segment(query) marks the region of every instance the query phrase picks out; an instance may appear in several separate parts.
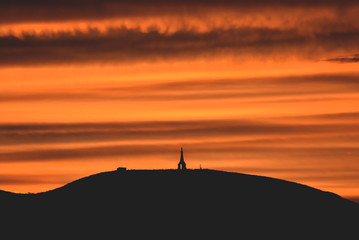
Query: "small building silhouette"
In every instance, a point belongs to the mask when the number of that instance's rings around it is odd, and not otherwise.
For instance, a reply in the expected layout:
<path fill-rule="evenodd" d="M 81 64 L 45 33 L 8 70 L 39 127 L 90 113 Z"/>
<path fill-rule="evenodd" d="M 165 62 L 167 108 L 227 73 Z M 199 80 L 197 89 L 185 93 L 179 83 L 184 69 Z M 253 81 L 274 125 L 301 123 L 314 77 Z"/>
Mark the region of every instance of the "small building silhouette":
<path fill-rule="evenodd" d="M 117 170 L 117 172 L 121 173 L 122 172 L 126 172 L 127 169 L 124 167 L 118 167 Z"/>
<path fill-rule="evenodd" d="M 180 162 L 178 164 L 178 170 L 186 170 L 186 163 L 184 161 L 183 153 L 183 149 L 181 146 L 181 153 Z"/>

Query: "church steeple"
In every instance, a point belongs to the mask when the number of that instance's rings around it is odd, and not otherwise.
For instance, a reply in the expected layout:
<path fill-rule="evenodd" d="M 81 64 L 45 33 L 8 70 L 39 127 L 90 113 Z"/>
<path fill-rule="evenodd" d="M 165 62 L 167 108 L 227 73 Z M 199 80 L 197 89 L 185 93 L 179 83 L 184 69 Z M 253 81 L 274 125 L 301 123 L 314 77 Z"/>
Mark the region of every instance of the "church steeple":
<path fill-rule="evenodd" d="M 186 163 L 184 161 L 183 153 L 183 149 L 181 146 L 181 153 L 180 162 L 178 164 L 178 170 L 185 170 L 186 168 Z"/>

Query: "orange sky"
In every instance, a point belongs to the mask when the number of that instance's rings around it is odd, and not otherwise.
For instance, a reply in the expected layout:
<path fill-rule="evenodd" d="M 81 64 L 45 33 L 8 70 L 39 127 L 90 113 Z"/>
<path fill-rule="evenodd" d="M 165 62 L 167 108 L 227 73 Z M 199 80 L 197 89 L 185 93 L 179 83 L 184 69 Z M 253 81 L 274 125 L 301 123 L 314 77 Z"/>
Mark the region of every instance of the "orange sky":
<path fill-rule="evenodd" d="M 359 4 L 348 0 L 337 6 L 335 1 L 300 1 L 292 5 L 280 0 L 263 1 L 257 0 L 250 4 L 243 1 L 211 1 L 205 6 L 198 0 L 179 4 L 169 1 L 165 4 L 159 0 L 151 2 L 138 0 L 134 6 L 131 2 L 110 0 L 100 2 L 79 0 L 73 5 L 67 0 L 59 5 L 37 2 L 25 6 L 21 1 L 5 1 L 0 4 L 0 155 L 0 189 L 18 192 L 38 192 L 58 187 L 83 176 L 124 166 L 132 169 L 175 168 L 178 160 L 180 146 L 184 147 L 185 159 L 189 168 L 212 168 L 274 177 L 298 182 L 352 198 L 359 198 L 359 123 L 358 105 L 359 101 L 359 24 L 355 19 Z"/>

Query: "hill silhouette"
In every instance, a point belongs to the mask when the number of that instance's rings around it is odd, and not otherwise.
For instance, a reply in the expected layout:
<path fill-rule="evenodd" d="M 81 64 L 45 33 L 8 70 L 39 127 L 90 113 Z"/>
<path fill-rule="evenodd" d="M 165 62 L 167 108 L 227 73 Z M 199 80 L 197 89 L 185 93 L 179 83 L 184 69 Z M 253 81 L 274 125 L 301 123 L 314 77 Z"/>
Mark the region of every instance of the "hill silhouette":
<path fill-rule="evenodd" d="M 47 192 L 36 194 L 17 194 L 6 192 L 0 192 L 0 198 L 2 209 L 2 216 L 8 227 L 16 227 L 33 231 L 38 228 L 43 233 L 48 231 L 52 234 L 67 236 L 93 237 L 95 233 L 102 237 L 107 234 L 118 235 L 129 234 L 133 237 L 138 235 L 147 236 L 157 236 L 196 238 L 212 237 L 217 236 L 221 238 L 243 237 L 255 239 L 272 238 L 290 239 L 303 237 L 307 239 L 320 238 L 330 238 L 336 235 L 342 238 L 357 233 L 359 205 L 330 192 L 326 192 L 296 183 L 267 177 L 211 170 L 128 170 L 121 172 L 114 171 L 100 173 L 77 180 L 64 186 Z"/>

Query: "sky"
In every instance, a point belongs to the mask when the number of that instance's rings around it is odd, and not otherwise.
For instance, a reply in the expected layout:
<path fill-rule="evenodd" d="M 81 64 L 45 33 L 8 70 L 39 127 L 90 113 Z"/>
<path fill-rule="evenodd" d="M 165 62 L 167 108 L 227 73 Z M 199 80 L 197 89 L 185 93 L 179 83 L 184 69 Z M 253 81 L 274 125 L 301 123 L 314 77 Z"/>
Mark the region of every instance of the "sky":
<path fill-rule="evenodd" d="M 187 168 L 206 168 L 268 176 L 297 182 L 359 201 L 359 23 L 357 19 L 359 4 L 357 0 L 300 0 L 193 0 L 189 1 L 157 0 L 78 0 L 48 1 L 2 0 L 0 7 L 0 189 L 15 192 L 39 192 L 49 190 L 90 174 L 113 170 L 120 166 L 132 169 L 158 169 L 177 168 L 182 145 Z"/>

